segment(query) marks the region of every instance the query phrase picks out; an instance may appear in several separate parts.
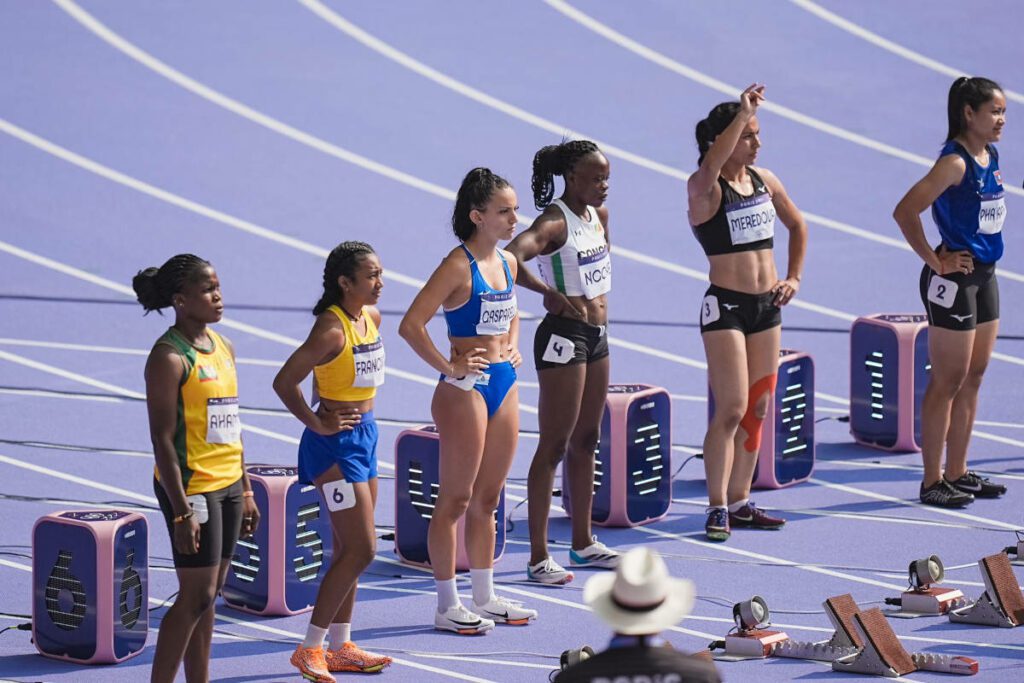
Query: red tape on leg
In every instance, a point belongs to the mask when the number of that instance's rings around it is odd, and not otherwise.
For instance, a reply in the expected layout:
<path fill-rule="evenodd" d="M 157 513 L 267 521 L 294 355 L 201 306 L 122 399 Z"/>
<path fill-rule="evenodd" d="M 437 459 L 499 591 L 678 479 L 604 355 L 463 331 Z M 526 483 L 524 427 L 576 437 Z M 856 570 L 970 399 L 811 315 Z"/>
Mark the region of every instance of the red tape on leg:
<path fill-rule="evenodd" d="M 747 436 L 744 447 L 747 452 L 756 452 L 760 449 L 763 418 L 756 416 L 755 411 L 758 402 L 762 395 L 767 394 L 773 398 L 777 380 L 777 372 L 757 380 L 749 389 L 747 409 L 740 423 L 740 427 L 746 432 Z"/>

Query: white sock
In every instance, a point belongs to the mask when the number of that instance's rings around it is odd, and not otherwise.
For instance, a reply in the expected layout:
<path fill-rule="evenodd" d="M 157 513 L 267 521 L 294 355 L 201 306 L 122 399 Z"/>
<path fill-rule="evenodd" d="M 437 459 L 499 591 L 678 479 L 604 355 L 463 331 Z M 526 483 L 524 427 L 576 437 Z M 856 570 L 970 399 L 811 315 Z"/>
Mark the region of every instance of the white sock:
<path fill-rule="evenodd" d="M 328 629 L 320 628 L 310 623 L 308 627 L 306 636 L 302 644 L 303 648 L 318 648 L 323 646 L 325 638 L 328 632 Z"/>
<path fill-rule="evenodd" d="M 493 567 L 482 569 L 470 569 L 473 598 L 474 603 L 478 605 L 485 605 L 495 598 L 493 579 Z"/>
<path fill-rule="evenodd" d="M 351 623 L 333 623 L 329 626 L 328 633 L 328 638 L 329 648 L 332 650 L 340 649 L 345 642 L 351 640 Z"/>
<path fill-rule="evenodd" d="M 748 504 L 749 499 L 744 499 L 728 505 L 728 511 L 734 513 L 738 512 L 741 508 Z"/>
<path fill-rule="evenodd" d="M 446 611 L 450 608 L 460 604 L 460 600 L 457 591 L 455 577 L 451 579 L 445 580 L 435 580 L 438 603 L 438 612 L 442 613 Z"/>

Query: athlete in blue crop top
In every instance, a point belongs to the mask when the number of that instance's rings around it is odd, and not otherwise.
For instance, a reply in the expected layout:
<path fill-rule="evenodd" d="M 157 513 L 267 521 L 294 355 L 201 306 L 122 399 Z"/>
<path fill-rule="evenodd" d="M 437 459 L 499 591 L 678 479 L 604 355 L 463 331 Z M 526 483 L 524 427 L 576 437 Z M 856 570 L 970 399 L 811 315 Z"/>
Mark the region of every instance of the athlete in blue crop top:
<path fill-rule="evenodd" d="M 689 224 L 708 257 L 710 285 L 701 303 L 700 327 L 708 364 L 708 379 L 715 401 L 715 411 L 704 440 L 704 458 L 709 500 L 705 529 L 708 540 L 724 542 L 734 528 L 779 529 L 785 520 L 767 514 L 748 500 L 761 439 L 762 423 L 774 396 L 781 335 L 781 309 L 798 291 L 808 232 L 803 217 L 776 176 L 766 169 L 753 167 L 760 144 L 756 109 L 763 97 L 764 86 L 752 85 L 742 93 L 738 102 L 719 103 L 695 128 L 700 155 L 699 168 L 687 181 Z M 787 278 L 779 280 L 772 249 L 776 217 L 790 230 Z"/>
<path fill-rule="evenodd" d="M 977 498 L 1000 497 L 1007 489 L 967 469 L 967 447 L 972 432 L 980 383 L 996 342 L 999 322 L 999 293 L 994 264 L 1003 253 L 1002 231 L 1007 213 L 995 142 L 999 140 L 1005 120 L 1006 101 L 1000 86 L 989 79 L 960 77 L 952 84 L 948 99 L 949 132 L 939 158 L 926 176 L 911 188 L 897 206 L 893 215 L 911 248 L 925 261 L 920 280 L 920 292 L 929 320 L 929 353 L 932 366 L 922 406 L 922 453 L 925 472 L 919 495 L 923 503 L 946 507 L 962 507 Z M 932 249 L 919 215 L 930 206 L 941 237 L 939 247 Z M 942 467 L 942 452 L 947 451 L 945 472 Z"/>
<path fill-rule="evenodd" d="M 536 611 L 495 595 L 493 587 L 493 560 L 496 540 L 494 514 L 516 450 L 519 423 L 516 369 L 522 360 L 518 351 L 519 322 L 514 291 L 516 259 L 496 247 L 499 241 L 511 239 L 517 223 L 517 194 L 506 180 L 481 167 L 467 173 L 459 190 L 451 224 L 461 244 L 450 252 L 415 298 L 400 325 L 399 333 L 423 359 L 442 374 L 430 408 L 440 436 L 440 483 L 428 534 L 428 550 L 439 596 L 434 627 L 462 634 L 480 634 L 493 628 L 496 622 L 524 625 L 538 616 Z M 463 514 L 473 593 L 471 607 L 462 606 L 455 587 L 456 527 Z M 428 334 L 427 324 L 443 305 L 452 354 L 442 355 Z"/>

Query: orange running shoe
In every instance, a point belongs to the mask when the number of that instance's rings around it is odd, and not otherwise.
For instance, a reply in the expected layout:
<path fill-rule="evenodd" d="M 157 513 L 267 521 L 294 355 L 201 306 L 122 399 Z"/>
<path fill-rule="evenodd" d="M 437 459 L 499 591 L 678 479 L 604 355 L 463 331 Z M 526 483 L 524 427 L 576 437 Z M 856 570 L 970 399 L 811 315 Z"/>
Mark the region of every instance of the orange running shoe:
<path fill-rule="evenodd" d="M 372 654 L 361 649 L 353 641 L 347 641 L 338 649 L 334 650 L 326 649 L 325 658 L 328 670 L 332 672 L 346 672 L 377 673 L 381 671 L 392 663 L 392 657 Z"/>
<path fill-rule="evenodd" d="M 325 658 L 324 647 L 312 648 L 304 648 L 300 643 L 290 658 L 290 663 L 297 668 L 304 678 L 315 683 L 336 683 L 336 679 L 330 674 Z"/>

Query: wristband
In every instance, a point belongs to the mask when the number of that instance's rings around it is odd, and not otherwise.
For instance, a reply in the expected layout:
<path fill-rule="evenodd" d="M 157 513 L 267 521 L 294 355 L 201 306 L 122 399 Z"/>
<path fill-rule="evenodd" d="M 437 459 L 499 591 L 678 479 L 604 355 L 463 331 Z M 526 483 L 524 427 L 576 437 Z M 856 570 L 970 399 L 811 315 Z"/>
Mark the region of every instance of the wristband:
<path fill-rule="evenodd" d="M 250 498 L 254 497 L 254 493 L 251 489 L 247 491 L 243 491 L 243 494 L 242 494 L 244 498 Z"/>
<path fill-rule="evenodd" d="M 172 522 L 175 524 L 180 524 L 190 519 L 194 516 L 194 511 L 190 510 L 183 514 L 173 517 Z"/>

